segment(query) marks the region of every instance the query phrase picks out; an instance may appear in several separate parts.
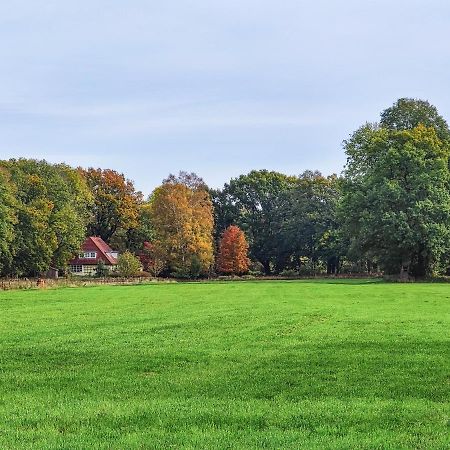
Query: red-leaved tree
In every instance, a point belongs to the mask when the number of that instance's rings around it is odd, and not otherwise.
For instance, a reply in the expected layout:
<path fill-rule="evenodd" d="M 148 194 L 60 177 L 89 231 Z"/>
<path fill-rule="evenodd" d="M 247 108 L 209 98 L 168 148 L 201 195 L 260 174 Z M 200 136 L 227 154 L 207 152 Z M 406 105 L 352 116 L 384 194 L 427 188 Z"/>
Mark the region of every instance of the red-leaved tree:
<path fill-rule="evenodd" d="M 224 274 L 232 274 L 239 275 L 248 272 L 249 268 L 248 248 L 249 248 L 244 232 L 238 227 L 231 224 L 224 232 L 221 239 L 217 259 L 217 271 Z"/>

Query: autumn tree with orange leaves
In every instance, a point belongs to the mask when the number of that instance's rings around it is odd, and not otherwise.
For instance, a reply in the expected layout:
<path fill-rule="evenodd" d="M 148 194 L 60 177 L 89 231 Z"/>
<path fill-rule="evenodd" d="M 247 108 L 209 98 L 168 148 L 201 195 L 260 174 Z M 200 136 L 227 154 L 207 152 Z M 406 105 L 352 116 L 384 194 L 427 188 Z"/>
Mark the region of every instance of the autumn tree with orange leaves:
<path fill-rule="evenodd" d="M 214 224 L 212 203 L 206 186 L 202 180 L 194 174 L 187 174 L 182 172 L 178 177 L 172 176 L 165 180 L 161 186 L 155 189 L 151 198 L 151 211 L 154 239 L 152 243 L 156 252 L 163 257 L 166 269 L 171 274 L 176 277 L 193 278 L 208 274 L 213 264 L 214 259 L 213 232 Z"/>
<path fill-rule="evenodd" d="M 219 250 L 217 260 L 217 269 L 219 273 L 234 275 L 240 275 L 248 272 L 249 268 L 248 248 L 249 248 L 244 232 L 238 227 L 231 224 L 223 233 L 219 246 Z"/>
<path fill-rule="evenodd" d="M 94 205 L 92 211 L 92 219 L 88 226 L 88 234 L 99 236 L 108 243 L 117 231 L 122 230 L 127 230 L 132 229 L 138 226 L 139 220 L 140 206 L 142 202 L 142 194 L 135 190 L 133 182 L 125 178 L 124 175 L 109 169 L 98 169 L 90 168 L 85 170 L 80 168 L 79 171 L 84 177 L 93 195 L 94 201 Z"/>

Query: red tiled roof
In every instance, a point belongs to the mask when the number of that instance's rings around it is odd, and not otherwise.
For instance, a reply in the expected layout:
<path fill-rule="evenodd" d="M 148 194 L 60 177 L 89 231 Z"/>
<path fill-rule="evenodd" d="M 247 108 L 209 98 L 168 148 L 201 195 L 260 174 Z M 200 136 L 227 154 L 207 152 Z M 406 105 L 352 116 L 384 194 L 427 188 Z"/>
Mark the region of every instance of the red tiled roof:
<path fill-rule="evenodd" d="M 86 239 L 81 248 L 80 252 L 96 252 L 96 258 L 80 258 L 79 255 L 71 260 L 68 264 L 75 265 L 97 265 L 100 260 L 103 260 L 106 265 L 116 265 L 118 260 L 109 253 L 114 252 L 107 243 L 100 237 L 91 236 Z"/>

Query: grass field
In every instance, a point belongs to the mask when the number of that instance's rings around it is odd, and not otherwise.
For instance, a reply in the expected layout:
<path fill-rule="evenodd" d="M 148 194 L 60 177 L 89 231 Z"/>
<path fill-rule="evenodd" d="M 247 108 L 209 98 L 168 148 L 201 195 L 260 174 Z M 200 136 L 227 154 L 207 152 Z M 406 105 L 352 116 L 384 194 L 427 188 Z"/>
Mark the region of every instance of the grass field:
<path fill-rule="evenodd" d="M 255 282 L 114 286 L 0 293 L 0 448 L 117 449 L 147 448 L 151 449 L 320 448 L 392 448 L 449 449 L 450 284 L 388 284 L 367 281 L 323 282 Z"/>

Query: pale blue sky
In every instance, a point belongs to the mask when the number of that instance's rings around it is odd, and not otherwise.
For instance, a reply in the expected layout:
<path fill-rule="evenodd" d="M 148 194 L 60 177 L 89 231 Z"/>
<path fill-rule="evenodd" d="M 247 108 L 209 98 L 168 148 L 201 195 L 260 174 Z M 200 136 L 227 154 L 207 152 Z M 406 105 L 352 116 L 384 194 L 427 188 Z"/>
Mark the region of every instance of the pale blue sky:
<path fill-rule="evenodd" d="M 99 0 L 16 0 L 0 4 L 0 157 L 33 157 L 79 165 L 118 169 L 135 181 L 138 188 L 148 193 L 169 173 L 181 170 L 197 171 L 213 188 L 250 169 L 268 168 L 295 175 L 307 169 L 317 169 L 327 174 L 341 171 L 346 160 L 340 143 L 363 122 L 377 120 L 380 111 L 402 96 L 425 98 L 436 105 L 443 116 L 450 119 L 450 2 L 446 0 L 344 0 L 340 1 L 262 0 L 193 0 L 189 1 Z"/>

